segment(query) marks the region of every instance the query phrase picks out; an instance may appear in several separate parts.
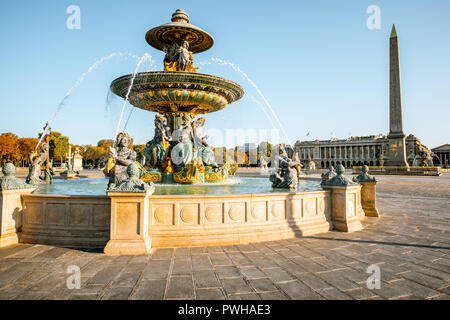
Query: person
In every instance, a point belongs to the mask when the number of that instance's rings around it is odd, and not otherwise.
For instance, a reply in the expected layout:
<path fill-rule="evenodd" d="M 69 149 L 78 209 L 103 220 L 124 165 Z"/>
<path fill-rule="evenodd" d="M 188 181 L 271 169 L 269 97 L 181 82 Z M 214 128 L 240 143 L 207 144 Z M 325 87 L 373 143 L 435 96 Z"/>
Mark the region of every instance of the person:
<path fill-rule="evenodd" d="M 204 136 L 202 128 L 204 127 L 205 120 L 202 116 L 192 123 L 193 131 L 194 144 L 194 148 L 197 152 L 198 157 L 202 159 L 204 166 L 217 167 L 217 165 L 215 162 L 215 157 L 214 152 L 209 146 L 206 140 L 209 136 Z"/>
<path fill-rule="evenodd" d="M 114 168 L 109 172 L 104 172 L 110 177 L 108 185 L 108 189 L 117 185 L 121 182 L 126 180 L 128 177 L 126 170 L 128 165 L 133 164 L 136 160 L 136 152 L 128 147 L 130 146 L 131 138 L 127 132 L 120 132 L 117 136 L 115 144 L 117 146 L 116 148 L 112 147 L 109 148 L 108 157 L 109 155 L 108 164 L 111 160 L 114 164 Z"/>
<path fill-rule="evenodd" d="M 147 143 L 146 148 L 143 149 L 143 153 L 148 160 L 152 168 L 161 168 L 167 152 L 169 145 L 169 141 L 171 141 L 170 133 L 170 129 L 166 125 L 167 121 L 166 117 L 157 114 L 154 121 L 155 125 L 155 133 L 153 139 Z"/>

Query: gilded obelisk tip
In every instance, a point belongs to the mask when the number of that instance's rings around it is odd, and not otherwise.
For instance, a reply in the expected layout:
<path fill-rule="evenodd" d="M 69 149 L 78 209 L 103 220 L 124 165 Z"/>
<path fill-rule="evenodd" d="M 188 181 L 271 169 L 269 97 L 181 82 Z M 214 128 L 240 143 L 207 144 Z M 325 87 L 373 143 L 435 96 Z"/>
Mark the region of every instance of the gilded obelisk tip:
<path fill-rule="evenodd" d="M 390 38 L 396 38 L 397 36 L 395 25 L 396 24 L 393 24 L 391 32 Z"/>

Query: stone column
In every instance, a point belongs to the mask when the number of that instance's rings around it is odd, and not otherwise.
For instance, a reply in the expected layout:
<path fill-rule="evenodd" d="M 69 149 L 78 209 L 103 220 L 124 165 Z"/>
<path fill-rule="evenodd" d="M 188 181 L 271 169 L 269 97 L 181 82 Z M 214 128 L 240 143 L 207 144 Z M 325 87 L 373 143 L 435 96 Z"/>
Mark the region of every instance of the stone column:
<path fill-rule="evenodd" d="M 151 245 L 151 241 L 148 234 L 149 220 L 149 195 L 152 193 L 148 191 L 146 192 L 108 192 L 108 195 L 111 199 L 111 216 L 110 239 L 103 251 L 108 254 L 126 254 L 133 255 L 146 254 L 150 253 Z"/>
<path fill-rule="evenodd" d="M 323 181 L 321 185 L 323 189 L 331 191 L 331 216 L 334 229 L 340 231 L 351 232 L 361 230 L 362 226 L 360 221 L 361 217 L 359 196 L 361 191 L 361 186 L 351 181 L 342 175 L 346 171 L 341 164 L 336 169 L 337 176 L 327 181 Z"/>
<path fill-rule="evenodd" d="M 21 195 L 33 192 L 36 188 L 14 177 L 15 172 L 15 168 L 12 163 L 8 163 L 3 166 L 2 171 L 4 175 L 0 180 L 0 248 L 19 243 L 19 236 L 22 225 L 22 212 L 23 208 Z"/>

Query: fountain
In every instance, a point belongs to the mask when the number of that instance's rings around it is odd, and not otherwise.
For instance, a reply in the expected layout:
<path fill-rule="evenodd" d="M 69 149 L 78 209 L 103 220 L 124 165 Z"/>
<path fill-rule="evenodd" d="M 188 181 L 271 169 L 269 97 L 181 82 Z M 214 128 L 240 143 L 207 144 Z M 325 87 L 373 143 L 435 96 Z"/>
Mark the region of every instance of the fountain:
<path fill-rule="evenodd" d="M 187 184 L 224 181 L 236 170 L 235 164 L 229 163 L 219 166 L 215 163 L 213 150 L 207 143 L 202 131 L 205 121 L 202 116 L 194 120 L 196 116 L 218 111 L 223 109 L 229 104 L 240 99 L 245 93 L 238 83 L 215 76 L 198 73 L 193 61 L 193 54 L 205 51 L 212 47 L 214 42 L 213 37 L 205 31 L 189 23 L 189 16 L 184 10 L 178 9 L 172 16 L 172 22 L 150 29 L 146 35 L 146 40 L 152 47 L 165 52 L 164 71 L 152 71 L 123 76 L 113 81 L 111 85 L 112 92 L 126 99 L 135 107 L 158 113 L 155 118 L 155 137 L 147 143 L 144 153 L 148 161 L 146 166 L 140 166 L 140 178 L 144 181 Z M 108 175 L 115 162 L 113 158 L 106 169 Z"/>
<path fill-rule="evenodd" d="M 146 254 L 155 247 L 225 245 L 283 239 L 326 232 L 332 229 L 347 232 L 361 230 L 364 216 L 379 216 L 375 204 L 375 180 L 366 175 L 361 175 L 353 182 L 344 176 L 345 170 L 342 166 L 323 175 L 321 184 L 319 179 L 298 179 L 302 166 L 293 150 L 281 144 L 272 157 L 279 165 L 269 178 L 228 178 L 236 169 L 236 164 L 228 163 L 217 165 L 214 160 L 214 154 L 202 131 L 205 121 L 202 115 L 221 110 L 244 95 L 243 89 L 237 83 L 215 76 L 197 73 L 192 54 L 210 49 L 214 42 L 211 35 L 190 23 L 188 15 L 181 9 L 172 14 L 172 22 L 152 29 L 146 33 L 146 41 L 152 46 L 165 52 L 164 71 L 137 72 L 146 55 L 141 58 L 134 73 L 114 80 L 111 85 L 112 92 L 125 99 L 118 128 L 128 101 L 135 107 L 155 112 L 155 134 L 143 150 L 147 160 L 144 166 L 136 161 L 136 152 L 130 147 L 131 137 L 127 132 L 117 132 L 114 146 L 110 148 L 108 162 L 104 171 L 109 180 L 104 178 L 55 179 L 51 185 L 42 184 L 40 167 L 47 157 L 47 144 L 41 145 L 41 154 L 35 157 L 27 182 L 38 184 L 34 187 L 28 184 L 16 184 L 12 163 L 3 169 L 6 176 L 0 182 L 0 224 L 8 227 L 0 231 L 0 246 L 20 242 L 76 247 L 102 247 L 106 253 L 123 254 Z M 260 155 L 260 166 L 267 170 L 268 159 Z M 50 128 L 47 123 L 44 133 Z"/>

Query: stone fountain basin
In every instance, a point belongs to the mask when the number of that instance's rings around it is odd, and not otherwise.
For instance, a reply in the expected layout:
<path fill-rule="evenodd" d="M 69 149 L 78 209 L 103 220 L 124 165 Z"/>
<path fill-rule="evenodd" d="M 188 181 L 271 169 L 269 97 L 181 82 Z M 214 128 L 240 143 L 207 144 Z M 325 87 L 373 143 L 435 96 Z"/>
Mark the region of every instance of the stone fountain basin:
<path fill-rule="evenodd" d="M 244 95 L 244 91 L 240 85 L 232 81 L 219 77 L 200 73 L 180 72 L 154 71 L 148 72 L 137 73 L 128 100 L 134 106 L 143 109 L 164 114 L 172 112 L 188 112 L 194 114 L 203 114 L 217 111 L 225 108 L 227 104 L 237 101 Z M 132 80 L 133 75 L 127 75 L 118 78 L 111 83 L 111 91 L 120 97 L 125 98 Z"/>
<path fill-rule="evenodd" d="M 223 245 L 286 239 L 298 236 L 312 235 L 328 231 L 334 227 L 331 219 L 332 209 L 332 193 L 328 190 L 322 190 L 318 185 L 318 181 L 306 182 L 296 193 L 282 190 L 257 189 L 251 188 L 240 194 L 235 193 L 240 184 L 225 186 L 220 194 L 214 194 L 198 192 L 191 194 L 173 194 L 174 190 L 166 190 L 168 194 L 162 194 L 156 189 L 155 194 L 150 195 L 149 204 L 144 213 L 148 218 L 148 225 L 145 230 L 150 236 L 152 247 Z M 22 213 L 21 242 L 76 247 L 104 247 L 110 238 L 111 200 L 109 195 L 100 195 L 100 188 L 91 195 L 32 194 L 22 195 L 24 209 Z M 364 216 L 361 206 L 360 187 L 352 187 L 350 200 L 355 211 L 355 218 L 360 219 Z M 249 183 L 255 183 L 255 188 L 262 184 L 270 184 L 267 179 L 255 178 L 246 178 Z M 98 184 L 104 194 L 106 179 L 99 178 Z M 81 184 L 81 181 L 64 181 L 59 184 Z M 136 231 L 136 225 L 131 223 L 131 230 Z"/>

